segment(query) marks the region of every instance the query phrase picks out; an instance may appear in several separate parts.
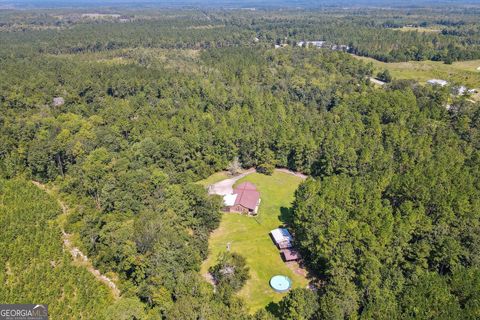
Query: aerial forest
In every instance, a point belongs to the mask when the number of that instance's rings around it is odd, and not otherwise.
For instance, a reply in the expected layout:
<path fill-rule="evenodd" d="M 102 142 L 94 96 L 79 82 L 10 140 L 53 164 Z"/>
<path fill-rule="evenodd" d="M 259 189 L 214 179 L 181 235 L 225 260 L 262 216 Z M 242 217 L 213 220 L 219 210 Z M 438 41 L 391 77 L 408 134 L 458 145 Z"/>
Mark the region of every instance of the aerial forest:
<path fill-rule="evenodd" d="M 0 223 L 4 227 L 0 237 L 0 303 L 19 303 L 37 299 L 49 303 L 52 319 L 298 319 L 480 319 L 480 103 L 451 93 L 448 87 L 430 86 L 391 77 L 383 87 L 372 85 L 373 66 L 352 55 L 366 56 L 382 61 L 435 60 L 448 64 L 460 60 L 480 59 L 479 9 L 453 9 L 448 14 L 425 8 L 410 13 L 400 10 L 320 11 L 172 10 L 158 11 L 126 11 L 120 18 L 88 19 L 74 11 L 0 12 Z M 224 256 L 212 270 L 221 284 L 215 291 L 198 272 L 209 252 L 208 237 L 220 225 L 222 201 L 196 182 L 226 168 L 235 161 L 244 168 L 286 168 L 309 176 L 294 193 L 291 228 L 308 270 L 322 283 L 317 290 L 297 289 L 290 291 L 281 301 L 251 313 L 236 293 L 248 278 L 248 264 L 242 256 Z M 62 249 L 62 229 L 75 236 L 74 241 L 102 274 L 113 275 L 122 294 L 119 298 L 72 261 L 70 254 Z M 44 184 L 69 205 L 70 213 L 65 216 L 55 198 L 34 186 L 32 181 Z M 314 40 L 349 47 L 341 50 L 300 46 L 298 42 Z M 219 272 L 222 264 L 235 264 L 242 271 L 237 278 L 224 278 Z M 412 25 L 416 28 L 438 28 L 438 32 L 398 30 Z"/>

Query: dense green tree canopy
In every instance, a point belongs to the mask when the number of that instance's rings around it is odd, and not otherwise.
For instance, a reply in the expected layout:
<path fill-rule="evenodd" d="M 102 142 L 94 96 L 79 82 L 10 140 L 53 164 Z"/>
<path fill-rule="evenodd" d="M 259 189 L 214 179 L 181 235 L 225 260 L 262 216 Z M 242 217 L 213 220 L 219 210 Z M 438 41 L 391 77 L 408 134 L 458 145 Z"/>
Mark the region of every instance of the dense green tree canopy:
<path fill-rule="evenodd" d="M 8 285 L 0 289 L 1 300 L 16 302 L 26 298 L 27 284 L 37 273 L 20 253 L 31 249 L 30 243 L 42 244 L 33 257 L 48 278 L 65 282 L 65 300 L 54 308 L 73 303 L 65 316 L 97 314 L 112 318 L 145 319 L 341 319 L 479 319 L 480 207 L 480 104 L 450 94 L 449 88 L 426 87 L 414 82 L 398 81 L 385 72 L 380 77 L 392 82 L 380 89 L 369 84 L 374 68 L 343 51 L 390 61 L 435 59 L 449 61 L 478 58 L 478 10 L 451 9 L 446 19 L 443 11 L 420 9 L 414 12 L 390 10 L 334 11 L 200 11 L 130 12 L 122 17 L 91 20 L 76 13 L 49 11 L 42 15 L 29 12 L 0 13 L 0 178 L 0 216 L 6 231 L 1 235 L 0 276 Z M 242 300 L 234 295 L 246 279 L 248 267 L 242 257 L 228 256 L 214 270 L 225 294 L 217 294 L 199 273 L 201 262 L 207 257 L 209 233 L 219 226 L 221 201 L 194 182 L 222 169 L 236 170 L 255 166 L 268 175 L 276 165 L 311 175 L 296 192 L 291 229 L 306 264 L 321 284 L 316 292 L 306 289 L 292 291 L 279 303 L 250 316 Z M 51 183 L 72 208 L 64 224 L 79 246 L 92 260 L 96 269 L 117 276 L 122 298 L 107 309 L 111 299 L 84 269 L 74 267 L 61 251 L 60 232 L 53 221 L 59 212 L 54 201 L 19 180 L 16 176 Z M 302 40 L 326 40 L 328 49 L 304 48 L 296 45 Z M 52 301 L 58 297 L 59 286 L 50 286 L 45 294 L 30 297 Z M 227 266 L 239 266 L 239 277 L 223 278 L 217 274 Z M 408 25 L 437 28 L 441 32 L 421 32 L 396 29 Z M 33 231 L 25 236 L 16 226 L 29 220 Z M 26 270 L 19 282 L 10 281 L 12 270 Z M 86 286 L 75 291 L 69 274 Z M 51 268 L 49 257 L 62 266 Z M 347 45 L 339 50 L 331 50 L 333 45 Z M 274 50 L 273 44 L 290 44 Z"/>

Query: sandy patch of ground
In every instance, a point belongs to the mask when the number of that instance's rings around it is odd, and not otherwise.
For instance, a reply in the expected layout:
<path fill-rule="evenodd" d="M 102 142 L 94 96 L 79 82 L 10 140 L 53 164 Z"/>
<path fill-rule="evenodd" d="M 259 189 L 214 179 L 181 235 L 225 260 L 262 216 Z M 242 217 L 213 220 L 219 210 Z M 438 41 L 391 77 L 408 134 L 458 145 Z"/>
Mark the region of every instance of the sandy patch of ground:
<path fill-rule="evenodd" d="M 284 168 L 278 168 L 274 170 L 278 172 L 288 173 L 286 174 L 291 174 L 300 178 L 303 180 L 307 179 L 308 176 L 299 172 L 295 172 Z"/>

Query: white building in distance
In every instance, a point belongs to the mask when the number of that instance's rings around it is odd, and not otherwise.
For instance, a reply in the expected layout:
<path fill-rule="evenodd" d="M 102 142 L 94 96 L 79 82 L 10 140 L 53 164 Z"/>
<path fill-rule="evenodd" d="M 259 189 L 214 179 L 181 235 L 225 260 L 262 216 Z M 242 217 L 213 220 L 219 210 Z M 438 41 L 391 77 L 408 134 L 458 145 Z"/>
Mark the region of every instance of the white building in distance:
<path fill-rule="evenodd" d="M 433 85 L 438 85 L 442 87 L 446 86 L 449 83 L 445 80 L 437 79 L 431 79 L 427 81 L 428 84 Z"/>

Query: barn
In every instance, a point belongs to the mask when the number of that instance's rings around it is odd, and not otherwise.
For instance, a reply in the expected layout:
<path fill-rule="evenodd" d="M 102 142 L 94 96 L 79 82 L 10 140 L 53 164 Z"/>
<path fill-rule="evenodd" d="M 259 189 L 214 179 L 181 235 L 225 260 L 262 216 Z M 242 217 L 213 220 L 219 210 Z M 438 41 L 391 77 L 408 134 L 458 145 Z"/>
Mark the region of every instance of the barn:
<path fill-rule="evenodd" d="M 261 200 L 260 198 L 260 194 L 257 190 L 254 184 L 248 182 L 244 182 L 239 185 L 234 189 L 232 194 L 226 195 L 224 197 L 224 211 L 229 212 L 243 213 L 251 215 L 256 215 L 258 212 L 258 208 Z"/>

